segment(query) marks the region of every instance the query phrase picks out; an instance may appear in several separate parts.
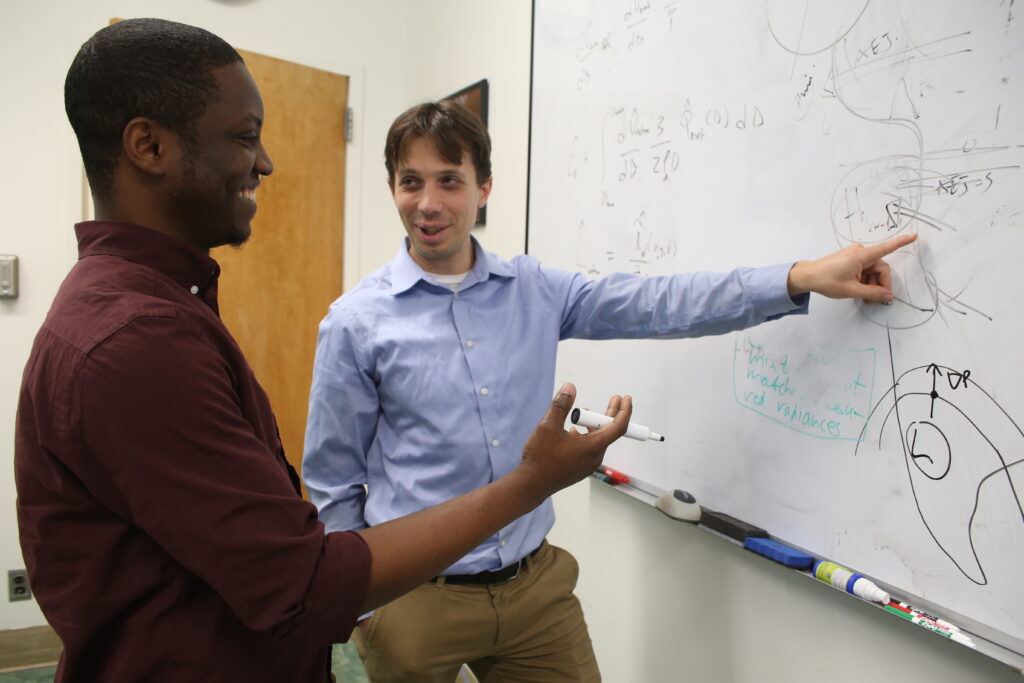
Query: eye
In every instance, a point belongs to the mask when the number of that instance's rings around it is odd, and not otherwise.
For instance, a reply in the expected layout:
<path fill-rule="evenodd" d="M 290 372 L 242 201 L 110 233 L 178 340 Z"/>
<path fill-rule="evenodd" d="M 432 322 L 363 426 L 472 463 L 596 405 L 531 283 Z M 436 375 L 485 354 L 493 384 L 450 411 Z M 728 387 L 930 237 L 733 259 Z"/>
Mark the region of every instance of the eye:
<path fill-rule="evenodd" d="M 240 140 L 245 144 L 250 145 L 254 145 L 258 143 L 260 139 L 260 136 L 258 132 L 253 131 L 253 132 L 244 133 L 236 137 Z"/>
<path fill-rule="evenodd" d="M 404 188 L 411 188 L 416 187 L 419 183 L 419 179 L 415 177 L 407 176 L 399 179 L 399 185 Z"/>
<path fill-rule="evenodd" d="M 457 176 L 446 176 L 441 179 L 442 185 L 449 187 L 453 187 L 461 184 L 461 179 Z"/>

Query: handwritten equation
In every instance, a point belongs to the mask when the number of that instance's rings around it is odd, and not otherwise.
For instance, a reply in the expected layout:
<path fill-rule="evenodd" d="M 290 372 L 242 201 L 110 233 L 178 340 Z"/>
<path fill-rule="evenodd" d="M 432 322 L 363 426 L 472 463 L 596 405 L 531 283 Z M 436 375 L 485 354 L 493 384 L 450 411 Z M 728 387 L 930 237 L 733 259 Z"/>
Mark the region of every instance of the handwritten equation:
<path fill-rule="evenodd" d="M 652 46 L 672 36 L 682 0 L 668 0 L 656 3 L 651 0 L 627 0 L 623 3 L 618 3 L 604 18 L 589 20 L 573 51 L 576 62 L 575 89 L 579 92 L 584 92 L 603 82 L 605 76 L 622 60 L 630 56 L 642 54 Z"/>
<path fill-rule="evenodd" d="M 618 184 L 642 184 L 650 181 L 671 182 L 678 177 L 685 154 L 683 150 L 684 145 L 703 142 L 717 133 L 752 131 L 766 126 L 765 115 L 757 104 L 747 102 L 702 104 L 684 98 L 678 106 L 656 110 L 634 106 L 614 105 L 605 114 L 601 138 L 601 185 L 608 189 Z M 590 160 L 589 150 L 580 150 L 578 134 L 570 154 L 569 175 L 575 178 L 578 174 L 579 163 Z"/>
<path fill-rule="evenodd" d="M 631 272 L 638 275 L 649 274 L 651 266 L 660 261 L 674 259 L 679 251 L 676 239 L 664 231 L 648 228 L 646 212 L 641 210 L 620 234 L 617 240 L 606 239 L 604 231 L 590 231 L 584 219 L 578 224 L 576 265 L 589 275 L 598 276 L 610 272 Z"/>

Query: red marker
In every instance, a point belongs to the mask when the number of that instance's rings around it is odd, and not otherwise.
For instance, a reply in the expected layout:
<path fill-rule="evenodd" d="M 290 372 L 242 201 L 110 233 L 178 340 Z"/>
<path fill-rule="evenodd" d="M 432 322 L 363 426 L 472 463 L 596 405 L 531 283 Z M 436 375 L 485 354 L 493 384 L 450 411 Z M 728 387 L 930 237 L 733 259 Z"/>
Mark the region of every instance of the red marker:
<path fill-rule="evenodd" d="M 940 618 L 931 615 L 917 609 L 906 603 L 890 599 L 889 606 L 930 623 L 941 629 L 952 632 L 961 630 L 958 627 Z"/>
<path fill-rule="evenodd" d="M 912 610 L 907 607 L 905 607 L 900 603 L 895 600 L 890 599 L 889 606 L 906 613 L 912 613 Z"/>
<path fill-rule="evenodd" d="M 627 484 L 630 482 L 630 478 L 625 474 L 603 465 L 599 470 L 611 479 L 612 483 L 617 484 Z"/>

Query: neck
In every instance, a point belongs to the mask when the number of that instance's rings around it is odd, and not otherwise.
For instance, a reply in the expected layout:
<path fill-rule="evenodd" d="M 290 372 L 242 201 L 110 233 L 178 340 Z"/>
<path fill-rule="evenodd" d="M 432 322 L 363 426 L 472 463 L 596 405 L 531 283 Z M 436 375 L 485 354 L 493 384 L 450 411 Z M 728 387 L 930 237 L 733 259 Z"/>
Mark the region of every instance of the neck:
<path fill-rule="evenodd" d="M 437 275 L 455 275 L 465 273 L 472 269 L 475 261 L 475 254 L 471 249 L 467 258 L 461 258 L 450 260 L 438 261 L 422 258 L 416 253 L 414 249 L 410 248 L 408 252 L 413 260 L 426 272 Z"/>
<path fill-rule="evenodd" d="M 452 275 L 464 273 L 470 271 L 475 263 L 475 249 L 471 239 L 467 240 L 461 249 L 456 253 L 444 258 L 432 259 L 423 256 L 417 252 L 411 241 L 406 239 L 407 252 L 416 264 L 425 272 L 440 275 Z"/>
<path fill-rule="evenodd" d="M 166 215 L 156 208 L 157 200 L 143 201 L 119 201 L 114 198 L 101 198 L 94 194 L 93 198 L 95 209 L 95 220 L 104 221 L 127 223 L 147 228 L 164 234 L 186 243 L 208 255 L 209 250 L 203 245 L 198 245 Z"/>

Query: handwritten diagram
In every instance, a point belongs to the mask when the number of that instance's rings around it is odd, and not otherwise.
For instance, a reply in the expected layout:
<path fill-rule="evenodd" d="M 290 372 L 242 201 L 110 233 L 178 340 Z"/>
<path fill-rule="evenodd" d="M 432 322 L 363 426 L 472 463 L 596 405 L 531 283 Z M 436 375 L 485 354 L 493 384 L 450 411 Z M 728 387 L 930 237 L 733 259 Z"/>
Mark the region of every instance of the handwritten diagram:
<path fill-rule="evenodd" d="M 857 447 L 883 448 L 883 433 L 894 430 L 907 465 L 906 469 L 916 506 L 925 527 L 940 549 L 966 578 L 980 586 L 989 583 L 983 565 L 975 549 L 974 534 L 975 517 L 985 494 L 1002 497 L 1006 513 L 1024 519 L 1024 431 L 967 369 L 957 370 L 931 363 L 902 372 L 873 407 Z M 973 486 L 973 505 L 958 519 L 935 513 L 948 511 L 949 502 L 960 497 L 964 483 Z"/>
<path fill-rule="evenodd" d="M 879 130 L 887 153 L 853 163 L 837 184 L 831 200 L 830 220 L 838 244 L 876 243 L 908 230 L 924 235 L 926 244 L 964 244 L 980 238 L 978 233 L 1017 215 L 1021 207 L 1002 186 L 1021 187 L 1021 145 L 1000 135 L 1004 91 L 1013 73 L 1007 58 L 1019 49 L 1019 41 L 980 42 L 1013 28 L 1012 4 L 994 9 L 980 26 L 976 16 L 939 24 L 918 21 L 933 10 L 922 3 L 891 3 L 889 12 L 867 12 L 870 2 L 849 2 L 826 18 L 811 1 L 804 4 L 798 28 L 792 3 L 779 3 L 781 22 L 767 24 L 775 42 L 794 57 L 794 115 L 803 121 L 821 109 L 826 132 L 844 116 Z M 868 445 L 906 460 L 908 481 L 920 519 L 931 538 L 963 576 L 980 586 L 989 582 L 974 545 L 974 518 L 985 496 L 999 497 L 1000 509 L 1024 522 L 1024 482 L 1013 481 L 1024 457 L 1024 431 L 967 369 L 957 370 L 929 361 L 905 371 L 897 368 L 914 364 L 913 353 L 894 353 L 892 338 L 918 328 L 995 322 L 972 293 L 970 277 L 951 281 L 941 263 L 914 249 L 897 258 L 896 302 L 886 309 L 862 307 L 863 315 L 887 331 L 892 384 L 873 407 L 855 450 Z M 932 101 L 969 100 L 976 117 L 951 147 L 927 145 L 933 134 L 948 142 L 951 132 L 931 105 Z M 1004 64 L 1002 71 L 988 72 L 989 82 L 978 96 L 977 52 L 1004 52 L 988 64 Z M 949 502 L 964 498 L 963 486 L 975 486 L 972 507 L 959 518 L 948 513 Z M 881 439 L 890 430 L 896 438 Z"/>

